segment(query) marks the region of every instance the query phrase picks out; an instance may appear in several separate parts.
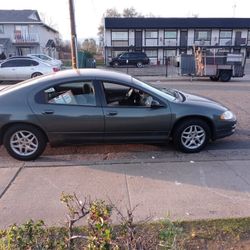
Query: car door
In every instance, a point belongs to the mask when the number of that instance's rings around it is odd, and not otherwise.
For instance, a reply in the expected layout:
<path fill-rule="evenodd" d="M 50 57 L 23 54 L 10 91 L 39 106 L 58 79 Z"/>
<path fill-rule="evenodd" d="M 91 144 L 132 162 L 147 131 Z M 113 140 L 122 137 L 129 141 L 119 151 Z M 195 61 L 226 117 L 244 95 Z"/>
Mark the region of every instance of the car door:
<path fill-rule="evenodd" d="M 19 66 L 18 64 L 19 70 L 19 79 L 21 79 L 22 80 L 31 78 L 33 73 L 42 71 L 38 69 L 39 64 L 36 60 L 28 59 L 19 59 Z"/>
<path fill-rule="evenodd" d="M 128 53 L 126 53 L 122 54 L 119 58 L 119 64 L 122 65 L 130 64 L 129 60 L 130 58 Z"/>
<path fill-rule="evenodd" d="M 19 72 L 16 66 L 17 66 L 16 60 L 10 60 L 3 62 L 1 65 L 0 72 L 0 76 L 1 80 L 16 80 L 20 79 L 17 77 L 19 76 L 18 73 Z"/>
<path fill-rule="evenodd" d="M 86 144 L 94 142 L 103 142 L 104 124 L 104 120 L 103 111 L 95 91 L 94 83 L 91 81 L 71 81 L 73 82 L 68 82 L 47 87 L 37 93 L 34 100 L 30 96 L 30 105 L 37 118 L 47 132 L 52 144 Z M 92 95 L 92 98 L 86 98 L 86 102 L 79 102 L 77 96 L 82 95 L 84 98 L 83 87 L 85 84 L 89 84 L 92 92 L 85 95 Z"/>
<path fill-rule="evenodd" d="M 105 81 L 106 82 L 102 82 L 105 99 L 103 101 L 103 108 L 105 120 L 105 140 L 113 142 L 120 141 L 134 142 L 159 141 L 166 140 L 169 135 L 171 120 L 171 111 L 167 104 L 160 101 L 156 96 L 141 89 L 131 88 L 123 84 Z M 135 91 L 133 98 L 129 100 L 128 94 L 131 90 Z M 150 103 L 142 103 L 143 98 L 150 99 Z M 116 98 L 111 94 L 116 92 Z M 158 104 L 152 107 L 152 103 Z"/>

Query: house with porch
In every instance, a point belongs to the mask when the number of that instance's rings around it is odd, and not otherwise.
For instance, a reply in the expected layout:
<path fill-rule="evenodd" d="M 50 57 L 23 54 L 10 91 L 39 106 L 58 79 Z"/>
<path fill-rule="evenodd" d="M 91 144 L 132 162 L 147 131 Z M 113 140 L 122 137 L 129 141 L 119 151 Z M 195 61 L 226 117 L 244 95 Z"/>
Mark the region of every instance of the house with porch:
<path fill-rule="evenodd" d="M 56 49 L 59 38 L 59 33 L 58 31 L 42 22 L 38 13 L 36 10 L 0 10 L 0 55 L 3 51 L 7 57 L 12 56 L 26 55 L 32 53 L 41 53 L 46 54 L 53 57 L 57 57 L 57 53 Z"/>

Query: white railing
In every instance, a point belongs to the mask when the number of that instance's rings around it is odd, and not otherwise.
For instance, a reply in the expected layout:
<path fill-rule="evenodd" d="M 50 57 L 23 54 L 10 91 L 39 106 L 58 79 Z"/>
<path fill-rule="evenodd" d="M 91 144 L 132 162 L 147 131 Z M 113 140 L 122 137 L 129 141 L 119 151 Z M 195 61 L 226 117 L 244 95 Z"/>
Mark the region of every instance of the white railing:
<path fill-rule="evenodd" d="M 39 43 L 39 37 L 37 33 L 16 33 L 13 35 L 12 42 L 15 43 Z"/>

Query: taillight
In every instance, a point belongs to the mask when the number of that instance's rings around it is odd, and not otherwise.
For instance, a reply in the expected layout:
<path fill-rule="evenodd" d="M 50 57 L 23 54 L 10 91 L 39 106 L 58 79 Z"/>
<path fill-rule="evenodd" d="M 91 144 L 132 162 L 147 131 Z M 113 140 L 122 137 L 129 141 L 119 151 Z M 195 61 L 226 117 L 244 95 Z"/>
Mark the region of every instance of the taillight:
<path fill-rule="evenodd" d="M 55 67 L 54 66 L 53 71 L 56 72 L 60 71 L 60 69 Z"/>

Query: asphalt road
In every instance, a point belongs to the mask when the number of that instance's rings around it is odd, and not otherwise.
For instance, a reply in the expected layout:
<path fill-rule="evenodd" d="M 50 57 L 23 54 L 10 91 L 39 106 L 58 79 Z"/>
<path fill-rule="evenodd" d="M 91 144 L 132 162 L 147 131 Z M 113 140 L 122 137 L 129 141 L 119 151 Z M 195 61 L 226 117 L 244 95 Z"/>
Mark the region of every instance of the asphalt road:
<path fill-rule="evenodd" d="M 60 201 L 61 192 L 75 193 L 82 198 L 89 196 L 93 199 L 99 198 L 112 201 L 121 211 L 138 206 L 135 212 L 135 219 L 139 220 L 151 216 L 153 220 L 166 217 L 169 212 L 172 219 L 185 220 L 194 219 L 250 216 L 250 101 L 250 81 L 244 78 L 238 81 L 234 80 L 228 83 L 212 82 L 205 80 L 167 80 L 162 77 L 156 78 L 144 77 L 144 80 L 160 87 L 172 87 L 188 92 L 205 96 L 216 100 L 226 105 L 236 114 L 238 121 L 236 133 L 229 137 L 210 143 L 205 150 L 197 154 L 185 154 L 176 152 L 171 143 L 164 145 L 100 145 L 54 148 L 47 147 L 45 153 L 37 160 L 33 162 L 20 162 L 10 158 L 3 147 L 0 148 L 0 229 L 16 222 L 21 223 L 26 221 L 30 218 L 43 219 L 49 225 L 62 225 L 65 220 L 65 210 Z"/>

